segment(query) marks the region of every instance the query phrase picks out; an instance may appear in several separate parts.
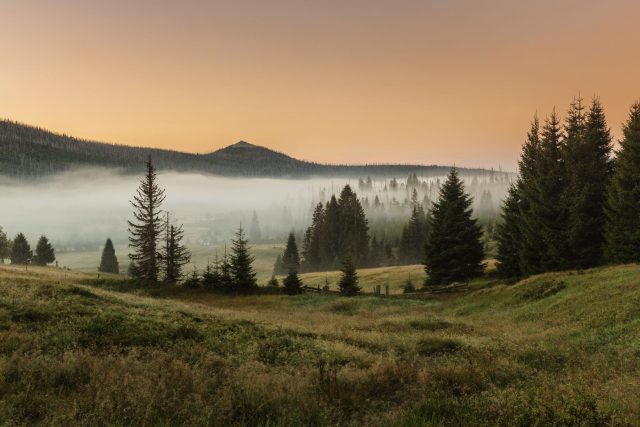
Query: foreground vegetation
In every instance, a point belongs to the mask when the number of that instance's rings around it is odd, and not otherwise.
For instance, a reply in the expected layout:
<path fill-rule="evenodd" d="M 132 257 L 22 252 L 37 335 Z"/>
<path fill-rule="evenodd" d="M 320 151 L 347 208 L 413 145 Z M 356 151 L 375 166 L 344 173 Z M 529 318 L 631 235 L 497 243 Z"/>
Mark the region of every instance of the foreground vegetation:
<path fill-rule="evenodd" d="M 1 266 L 0 275 L 0 420 L 7 425 L 36 423 L 94 425 L 328 425 L 523 425 L 540 424 L 627 425 L 640 423 L 640 319 L 640 266 L 628 265 L 577 272 L 544 274 L 510 285 L 485 279 L 474 283 L 465 295 L 345 298 L 314 295 L 223 296 L 176 287 L 137 288 L 115 275 L 100 278 L 51 268 Z"/>

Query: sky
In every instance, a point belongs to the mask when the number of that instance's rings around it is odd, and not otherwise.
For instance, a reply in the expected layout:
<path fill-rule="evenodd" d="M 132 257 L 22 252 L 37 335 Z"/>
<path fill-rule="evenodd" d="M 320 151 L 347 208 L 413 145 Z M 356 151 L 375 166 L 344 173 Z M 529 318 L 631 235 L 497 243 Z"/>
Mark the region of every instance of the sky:
<path fill-rule="evenodd" d="M 630 105 L 640 97 L 640 2 L 633 0 L 539 0 L 535 1 L 479 0 L 259 0 L 200 1 L 126 0 L 95 1 L 85 0 L 0 1 L 2 52 L 0 56 L 0 117 L 88 139 L 193 152 L 209 152 L 241 140 L 272 148 L 302 159 L 332 163 L 411 163 L 490 167 L 514 170 L 529 123 L 535 112 L 543 119 L 554 107 L 563 114 L 575 95 L 601 98 L 613 133 L 618 138 Z"/>

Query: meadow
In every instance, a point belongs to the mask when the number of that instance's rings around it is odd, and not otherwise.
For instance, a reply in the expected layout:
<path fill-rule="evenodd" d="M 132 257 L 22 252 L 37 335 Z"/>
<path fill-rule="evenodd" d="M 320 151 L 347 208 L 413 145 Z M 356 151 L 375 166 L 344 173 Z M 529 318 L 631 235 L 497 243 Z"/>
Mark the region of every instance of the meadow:
<path fill-rule="evenodd" d="M 325 295 L 279 295 L 219 296 L 202 290 L 138 286 L 119 277 L 48 268 L 0 266 L 0 424 L 149 425 L 383 425 L 638 425 L 640 414 L 640 265 L 626 265 L 575 272 L 544 274 L 511 284 L 485 278 L 473 282 L 465 294 L 340 297 Z M 415 267 L 408 267 L 406 272 L 394 271 L 399 277 L 411 274 Z M 380 275 L 362 270 L 361 277 Z"/>

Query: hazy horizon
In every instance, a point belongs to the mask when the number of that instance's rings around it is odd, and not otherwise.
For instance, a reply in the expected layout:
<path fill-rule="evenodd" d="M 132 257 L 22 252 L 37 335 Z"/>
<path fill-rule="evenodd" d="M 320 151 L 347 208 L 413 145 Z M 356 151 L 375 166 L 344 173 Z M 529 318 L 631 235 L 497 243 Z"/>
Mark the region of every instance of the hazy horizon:
<path fill-rule="evenodd" d="M 287 1 L 238 3 L 229 1 L 191 2 L 188 7 L 175 2 L 83 2 L 72 0 L 58 2 L 29 0 L 21 2 L 0 1 L 0 10 L 6 18 L 0 34 L 7 42 L 0 71 L 1 117 L 90 140 L 192 152 L 208 152 L 242 140 L 284 152 L 296 158 L 324 163 L 404 163 L 441 164 L 514 170 L 533 113 L 543 118 L 555 108 L 563 114 L 574 96 L 581 94 L 587 101 L 599 94 L 616 140 L 621 123 L 640 92 L 636 76 L 640 58 L 631 54 L 640 41 L 636 19 L 640 12 L 640 4 L 623 0 L 609 2 L 581 1 L 517 3 L 498 0 L 482 3 L 469 1 L 447 2 L 408 0 L 394 3 L 386 0 L 312 3 Z"/>

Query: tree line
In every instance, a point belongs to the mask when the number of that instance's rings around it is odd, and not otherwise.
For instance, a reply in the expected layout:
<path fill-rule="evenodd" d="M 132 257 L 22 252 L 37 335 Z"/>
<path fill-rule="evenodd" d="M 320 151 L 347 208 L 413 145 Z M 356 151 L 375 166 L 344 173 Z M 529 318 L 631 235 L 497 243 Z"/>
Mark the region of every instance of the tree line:
<path fill-rule="evenodd" d="M 607 263 L 640 262 L 640 218 L 638 214 L 640 206 L 640 103 L 634 103 L 623 126 L 619 152 L 614 153 L 611 134 L 600 99 L 594 98 L 589 107 L 584 107 L 582 99 L 577 98 L 571 103 L 563 123 L 554 110 L 542 125 L 534 115 L 519 161 L 519 177 L 510 189 L 502 210 L 502 220 L 498 228 L 498 272 L 505 277 L 525 276 L 548 271 L 589 268 Z"/>
<path fill-rule="evenodd" d="M 34 252 L 25 235 L 20 232 L 12 239 L 8 238 L 6 233 L 0 226 L 0 264 L 4 264 L 6 259 L 10 260 L 11 264 L 24 265 L 32 264 L 40 266 L 44 266 L 51 263 L 56 262 L 55 251 L 48 238 L 44 235 L 40 236 Z"/>

